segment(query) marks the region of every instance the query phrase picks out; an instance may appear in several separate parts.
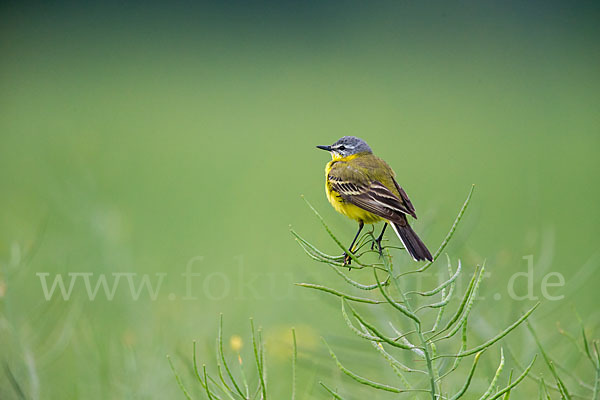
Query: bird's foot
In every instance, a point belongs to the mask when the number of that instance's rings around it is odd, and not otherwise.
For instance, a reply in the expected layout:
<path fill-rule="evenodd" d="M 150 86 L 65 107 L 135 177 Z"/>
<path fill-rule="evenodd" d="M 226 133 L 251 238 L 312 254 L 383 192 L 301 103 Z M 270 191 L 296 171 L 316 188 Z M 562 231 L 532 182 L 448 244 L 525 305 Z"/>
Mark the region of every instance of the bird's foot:
<path fill-rule="evenodd" d="M 352 259 L 350 255 L 349 254 L 345 254 L 344 258 L 344 262 L 343 265 L 345 266 L 347 265 L 351 265 Z"/>
<path fill-rule="evenodd" d="M 372 242 L 371 245 L 371 250 L 373 250 L 377 249 L 380 255 L 383 255 L 381 242 L 382 242 L 383 237 L 379 237 L 379 238 Z"/>
<path fill-rule="evenodd" d="M 345 254 L 344 259 L 343 266 L 348 266 L 349 268 L 349 271 L 353 268 L 349 267 L 351 264 L 352 260 L 351 256 L 349 254 Z"/>

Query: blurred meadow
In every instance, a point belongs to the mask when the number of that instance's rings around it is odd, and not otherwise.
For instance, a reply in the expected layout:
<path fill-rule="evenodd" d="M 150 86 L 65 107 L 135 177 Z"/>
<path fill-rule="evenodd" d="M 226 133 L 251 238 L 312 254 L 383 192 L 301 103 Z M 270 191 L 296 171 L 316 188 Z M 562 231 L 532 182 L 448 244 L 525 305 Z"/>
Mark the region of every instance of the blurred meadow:
<path fill-rule="evenodd" d="M 460 257 L 468 277 L 485 259 L 488 275 L 483 282 L 472 326 L 474 343 L 500 330 L 535 302 L 510 299 L 508 287 L 514 274 L 527 271 L 527 259 L 533 260 L 533 295 L 543 302 L 530 319 L 555 356 L 576 371 L 581 362 L 562 343 L 555 324 L 578 333 L 574 309 L 584 318 L 589 338 L 599 338 L 600 142 L 600 9 L 595 2 L 482 2 L 258 2 L 197 3 L 189 2 L 3 2 L 0 6 L 0 358 L 0 399 L 68 399 L 183 398 L 165 357 L 169 353 L 194 398 L 201 398 L 201 388 L 190 373 L 191 341 L 198 341 L 198 360 L 213 369 L 219 314 L 224 314 L 225 344 L 249 354 L 249 317 L 264 329 L 272 399 L 289 398 L 292 325 L 298 335 L 300 399 L 330 399 L 317 382 L 328 381 L 358 399 L 366 395 L 340 374 L 319 338 L 325 337 L 341 359 L 375 379 L 386 380 L 380 360 L 347 331 L 337 300 L 293 285 L 311 281 L 336 287 L 340 280 L 330 269 L 307 258 L 289 233 L 289 226 L 331 253 L 338 251 L 300 196 L 308 198 L 344 242 L 352 240 L 356 224 L 335 213 L 325 198 L 323 169 L 330 156 L 314 148 L 348 134 L 361 137 L 393 167 L 420 215 L 414 227 L 433 251 L 444 238 L 472 184 L 476 185 L 472 204 L 447 250 L 454 263 Z M 111 300 L 101 290 L 91 301 L 81 278 L 90 275 L 93 287 L 100 273 L 112 282 L 115 273 L 127 273 L 137 286 L 145 273 L 154 287 L 162 279 L 154 300 L 144 288 L 137 300 L 132 298 L 124 276 Z M 69 273 L 81 273 L 68 301 L 57 294 L 47 301 L 41 284 L 61 273 L 68 285 Z M 536 352 L 531 336 L 522 326 L 507 340 L 524 357 Z M 547 290 L 561 300 L 546 299 L 540 286 L 545 274 L 561 273 L 566 284 Z M 537 398 L 537 383 L 526 380 L 513 395 L 515 399 Z M 529 288 L 523 276 L 514 280 L 516 294 L 525 295 Z M 405 253 L 398 253 L 398 269 L 415 268 Z M 485 375 L 476 375 L 474 385 L 485 390 Z M 487 371 L 496 369 L 497 349 Z M 356 279 L 371 277 L 352 270 Z"/>

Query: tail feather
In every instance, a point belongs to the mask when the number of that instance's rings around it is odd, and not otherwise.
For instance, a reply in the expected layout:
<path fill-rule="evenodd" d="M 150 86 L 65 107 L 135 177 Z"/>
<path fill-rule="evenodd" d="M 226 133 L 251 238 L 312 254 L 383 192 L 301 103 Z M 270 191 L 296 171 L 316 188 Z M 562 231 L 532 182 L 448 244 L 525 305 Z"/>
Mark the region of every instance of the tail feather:
<path fill-rule="evenodd" d="M 424 260 L 433 261 L 433 258 L 426 246 L 410 226 L 407 221 L 402 225 L 391 221 L 390 224 L 408 252 L 415 261 L 422 261 Z"/>

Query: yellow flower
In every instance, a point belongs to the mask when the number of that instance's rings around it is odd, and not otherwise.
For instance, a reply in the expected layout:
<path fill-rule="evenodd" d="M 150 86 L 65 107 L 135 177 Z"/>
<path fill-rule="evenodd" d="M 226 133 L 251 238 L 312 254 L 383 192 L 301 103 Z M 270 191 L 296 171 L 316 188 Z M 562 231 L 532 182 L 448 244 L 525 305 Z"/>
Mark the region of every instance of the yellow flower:
<path fill-rule="evenodd" d="M 243 345 L 243 343 L 242 338 L 238 335 L 232 335 L 229 343 L 230 347 L 233 351 L 238 352 L 242 349 Z"/>

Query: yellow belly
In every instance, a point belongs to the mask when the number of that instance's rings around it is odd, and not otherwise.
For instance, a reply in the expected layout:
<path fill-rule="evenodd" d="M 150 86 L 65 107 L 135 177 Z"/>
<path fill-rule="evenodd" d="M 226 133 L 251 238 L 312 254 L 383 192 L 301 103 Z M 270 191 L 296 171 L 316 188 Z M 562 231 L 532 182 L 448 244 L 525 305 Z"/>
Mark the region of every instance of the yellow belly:
<path fill-rule="evenodd" d="M 378 222 L 382 220 L 382 218 L 372 213 L 371 213 L 343 200 L 338 193 L 331 189 L 330 185 L 326 182 L 326 193 L 328 200 L 334 208 L 338 212 L 348 217 L 357 221 L 361 221 L 365 223 L 374 223 Z"/>

